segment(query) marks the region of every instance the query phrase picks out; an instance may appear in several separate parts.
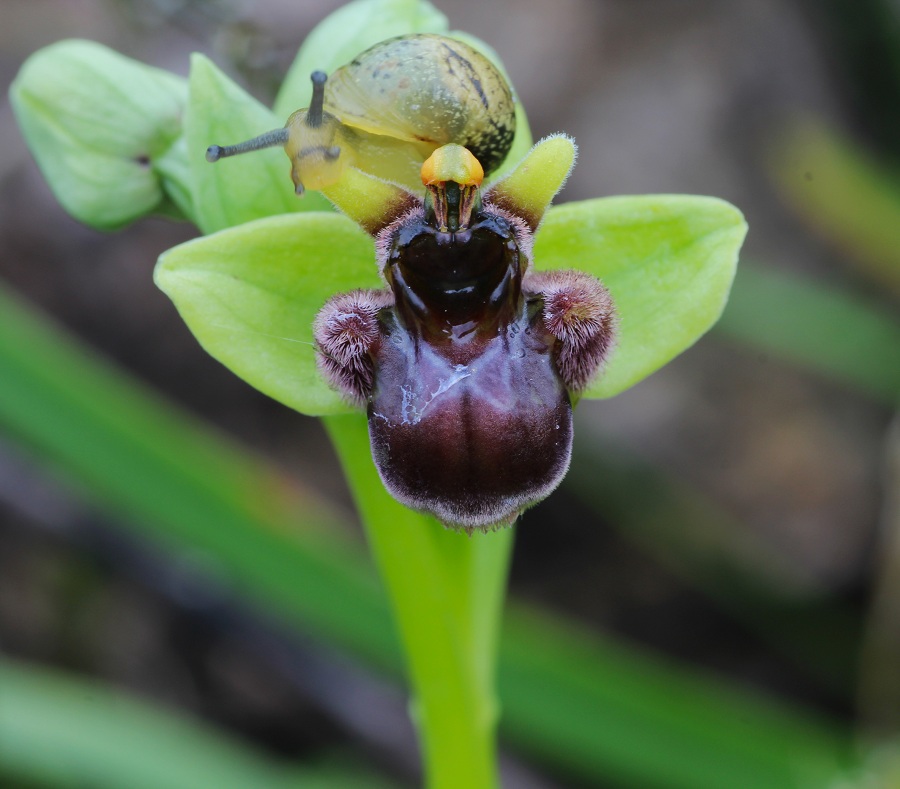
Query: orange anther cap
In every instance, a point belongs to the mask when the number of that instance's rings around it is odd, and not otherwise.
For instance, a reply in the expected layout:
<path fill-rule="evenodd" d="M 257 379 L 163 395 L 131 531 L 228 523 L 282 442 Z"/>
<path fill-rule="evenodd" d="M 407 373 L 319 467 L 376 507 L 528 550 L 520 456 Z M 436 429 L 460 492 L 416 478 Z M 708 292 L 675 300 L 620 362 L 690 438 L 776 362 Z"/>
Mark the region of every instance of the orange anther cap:
<path fill-rule="evenodd" d="M 429 186 L 450 181 L 456 182 L 461 186 L 480 186 L 483 180 L 484 174 L 482 166 L 473 154 L 465 147 L 455 144 L 448 144 L 437 149 L 424 163 L 421 169 L 421 177 L 424 185 Z"/>

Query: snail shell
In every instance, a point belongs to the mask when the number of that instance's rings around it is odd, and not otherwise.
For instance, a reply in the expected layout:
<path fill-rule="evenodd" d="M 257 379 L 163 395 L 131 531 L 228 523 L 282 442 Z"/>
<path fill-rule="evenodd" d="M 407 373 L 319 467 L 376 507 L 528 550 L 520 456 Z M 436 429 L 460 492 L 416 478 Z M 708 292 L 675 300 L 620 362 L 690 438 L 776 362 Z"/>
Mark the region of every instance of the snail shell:
<path fill-rule="evenodd" d="M 291 161 L 291 174 L 299 194 L 306 188 L 322 190 L 338 183 L 349 165 L 383 179 L 415 187 L 422 164 L 438 148 L 452 143 L 470 149 L 487 175 L 498 168 L 509 152 L 516 132 L 515 99 L 502 73 L 483 55 L 464 42 L 434 34 L 414 34 L 386 40 L 361 53 L 353 61 L 337 69 L 330 77 L 319 71 L 312 73 L 313 95 L 310 106 L 293 113 L 284 127 L 232 146 L 210 145 L 206 156 L 209 161 L 281 144 Z"/>
<path fill-rule="evenodd" d="M 370 48 L 330 75 L 325 88 L 325 109 L 345 125 L 363 132 L 414 143 L 424 143 L 425 157 L 438 147 L 450 143 L 462 145 L 473 153 L 487 173 L 501 165 L 511 146 L 515 132 L 515 104 L 511 90 L 502 74 L 485 56 L 461 41 L 434 34 L 417 34 L 388 39 Z"/>

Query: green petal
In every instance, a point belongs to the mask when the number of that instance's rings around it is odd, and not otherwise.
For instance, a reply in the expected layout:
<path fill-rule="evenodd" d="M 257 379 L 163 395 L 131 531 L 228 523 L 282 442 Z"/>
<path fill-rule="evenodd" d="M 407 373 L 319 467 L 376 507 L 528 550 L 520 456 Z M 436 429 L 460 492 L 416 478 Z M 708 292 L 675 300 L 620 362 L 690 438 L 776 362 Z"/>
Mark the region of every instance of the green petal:
<path fill-rule="evenodd" d="M 186 81 L 166 72 L 138 63 L 103 46 L 87 41 L 67 40 L 40 50 L 26 61 L 10 89 L 11 104 L 34 157 L 59 202 L 76 219 L 99 229 L 116 228 L 159 208 L 167 196 L 155 164 L 181 135 L 181 120 L 187 96 Z"/>
<path fill-rule="evenodd" d="M 619 317 L 618 345 L 605 372 L 583 395 L 589 398 L 605 398 L 618 394 L 654 372 L 691 345 L 715 323 L 725 306 L 737 263 L 738 253 L 748 227 L 737 208 L 717 198 L 679 195 L 652 195 L 595 199 L 551 208 L 537 235 L 534 252 L 535 265 L 539 270 L 578 268 L 600 277 L 613 294 Z"/>
<path fill-rule="evenodd" d="M 375 44 L 392 37 L 415 33 L 445 33 L 448 28 L 446 17 L 429 3 L 422 0 L 356 0 L 338 9 L 316 26 L 306 39 L 288 72 L 275 103 L 275 113 L 285 121 L 295 110 L 308 107 L 311 95 L 310 73 L 315 70 L 322 70 L 329 74 Z"/>
<path fill-rule="evenodd" d="M 170 297 L 203 348 L 254 387 L 295 410 L 311 415 L 339 413 L 351 410 L 317 373 L 313 348 L 312 325 L 316 315 L 330 295 L 362 287 L 382 287 L 375 265 L 373 240 L 348 219 L 333 213 L 308 213 L 274 217 L 253 222 L 180 245 L 160 256 L 155 275 L 156 284 Z"/>
<path fill-rule="evenodd" d="M 185 133 L 188 149 L 188 160 L 193 183 L 193 198 L 197 224 L 205 234 L 268 216 L 285 213 L 331 209 L 329 203 L 319 195 L 296 196 L 290 176 L 290 162 L 281 147 L 256 151 L 210 164 L 204 156 L 210 144 L 231 145 L 282 126 L 283 122 L 230 79 L 203 55 L 195 54 L 191 62 L 189 101 L 185 118 Z"/>
<path fill-rule="evenodd" d="M 524 220 L 533 231 L 537 228 L 556 194 L 561 190 L 573 167 L 577 150 L 574 142 L 571 138 L 561 134 L 555 134 L 541 140 L 531 149 L 510 174 L 496 182 L 488 189 L 485 199 L 507 210 Z"/>

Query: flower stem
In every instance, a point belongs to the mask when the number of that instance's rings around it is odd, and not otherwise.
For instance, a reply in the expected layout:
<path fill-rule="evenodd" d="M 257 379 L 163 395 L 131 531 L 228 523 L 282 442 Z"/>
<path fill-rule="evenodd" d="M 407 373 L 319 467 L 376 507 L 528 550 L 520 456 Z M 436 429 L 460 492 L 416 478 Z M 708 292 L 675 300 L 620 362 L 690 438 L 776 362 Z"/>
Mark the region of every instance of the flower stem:
<path fill-rule="evenodd" d="M 428 789 L 495 789 L 498 785 L 495 733 L 499 710 L 494 688 L 497 644 L 512 540 L 512 529 L 470 536 L 446 529 L 433 518 L 411 511 L 391 498 L 382 485 L 372 461 L 364 416 L 327 417 L 324 421 L 341 461 L 376 561 L 389 594 L 405 651 L 414 697 L 412 712 L 421 740 Z"/>

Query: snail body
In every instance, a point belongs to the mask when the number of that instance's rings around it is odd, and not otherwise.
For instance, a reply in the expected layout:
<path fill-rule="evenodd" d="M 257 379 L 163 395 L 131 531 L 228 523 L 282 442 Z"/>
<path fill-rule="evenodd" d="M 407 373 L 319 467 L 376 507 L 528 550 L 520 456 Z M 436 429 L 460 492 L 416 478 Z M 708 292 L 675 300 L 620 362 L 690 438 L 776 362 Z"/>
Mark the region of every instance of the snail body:
<path fill-rule="evenodd" d="M 305 188 L 324 189 L 338 181 L 349 165 L 389 180 L 413 183 L 423 162 L 438 148 L 451 142 L 469 148 L 488 174 L 498 168 L 510 150 L 515 133 L 515 99 L 503 75 L 486 57 L 466 43 L 437 34 L 417 34 L 392 38 L 375 45 L 329 75 L 314 71 L 311 107 L 293 113 L 284 128 L 231 147 L 211 146 L 206 155 L 209 161 L 272 145 L 283 145 L 292 163 L 292 177 L 299 193 Z"/>

